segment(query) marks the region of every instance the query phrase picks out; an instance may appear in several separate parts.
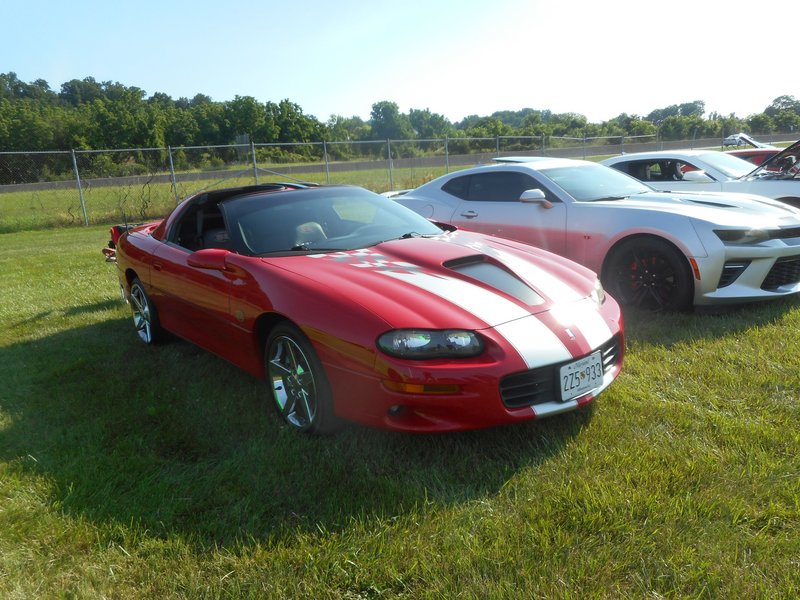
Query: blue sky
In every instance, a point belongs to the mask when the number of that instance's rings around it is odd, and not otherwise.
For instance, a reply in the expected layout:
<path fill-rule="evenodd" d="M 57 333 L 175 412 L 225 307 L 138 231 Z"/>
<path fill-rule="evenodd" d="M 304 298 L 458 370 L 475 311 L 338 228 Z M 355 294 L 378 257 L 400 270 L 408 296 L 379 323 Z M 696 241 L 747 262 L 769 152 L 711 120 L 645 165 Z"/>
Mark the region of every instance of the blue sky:
<path fill-rule="evenodd" d="M 46 80 L 55 92 L 68 80 L 88 77 L 139 87 L 149 95 L 160 91 L 175 98 L 206 94 L 217 102 L 250 95 L 262 102 L 288 99 L 323 122 L 333 115 L 368 117 L 373 103 L 384 100 L 396 102 L 402 111 L 426 108 L 455 122 L 468 115 L 527 108 L 584 114 L 593 123 L 625 113 L 644 116 L 654 109 L 696 100 L 705 101 L 706 111 L 743 116 L 763 111 L 778 95 L 800 96 L 800 80 L 792 66 L 797 58 L 780 49 L 797 37 L 795 20 L 776 6 L 761 10 L 752 0 L 702 0 L 657 3 L 640 0 L 462 0 L 455 2 L 412 0 L 312 0 L 276 1 L 142 0 L 120 4 L 111 0 L 7 0 L 0 11 L 4 27 L 0 40 L 0 72 L 15 72 L 22 81 Z"/>

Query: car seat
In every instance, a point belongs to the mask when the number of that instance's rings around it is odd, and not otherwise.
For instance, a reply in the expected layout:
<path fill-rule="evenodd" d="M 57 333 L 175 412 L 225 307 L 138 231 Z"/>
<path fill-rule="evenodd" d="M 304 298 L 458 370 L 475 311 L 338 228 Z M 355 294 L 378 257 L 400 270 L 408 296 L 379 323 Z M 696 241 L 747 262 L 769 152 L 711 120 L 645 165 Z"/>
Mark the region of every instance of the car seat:
<path fill-rule="evenodd" d="M 298 225 L 295 229 L 295 245 L 299 246 L 320 241 L 327 239 L 327 236 L 319 222 L 311 221 Z"/>

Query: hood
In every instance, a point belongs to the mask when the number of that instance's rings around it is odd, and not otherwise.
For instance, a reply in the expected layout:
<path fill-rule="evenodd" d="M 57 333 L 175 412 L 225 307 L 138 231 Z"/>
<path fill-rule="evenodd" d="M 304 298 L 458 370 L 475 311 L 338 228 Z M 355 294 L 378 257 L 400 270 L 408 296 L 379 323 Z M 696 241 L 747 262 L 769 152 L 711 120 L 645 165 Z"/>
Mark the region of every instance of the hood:
<path fill-rule="evenodd" d="M 425 327 L 436 328 L 463 327 L 477 329 L 495 326 L 551 309 L 555 305 L 583 302 L 592 294 L 596 277 L 591 271 L 554 254 L 492 237 L 460 231 L 433 237 L 394 240 L 359 250 L 285 257 L 265 257 L 260 260 L 308 279 L 311 286 L 337 290 L 395 327 Z"/>
<path fill-rule="evenodd" d="M 755 177 L 764 178 L 792 179 L 798 176 L 798 172 L 790 173 L 785 172 L 787 167 L 800 166 L 800 141 L 797 141 L 780 152 L 767 160 L 743 178 Z"/>
<path fill-rule="evenodd" d="M 656 210 L 702 220 L 722 225 L 772 228 L 786 226 L 795 226 L 800 224 L 800 210 L 782 202 L 762 196 L 739 193 L 715 192 L 692 192 L 688 191 L 672 192 L 649 191 L 623 199 L 609 202 L 628 208 L 648 210 Z"/>

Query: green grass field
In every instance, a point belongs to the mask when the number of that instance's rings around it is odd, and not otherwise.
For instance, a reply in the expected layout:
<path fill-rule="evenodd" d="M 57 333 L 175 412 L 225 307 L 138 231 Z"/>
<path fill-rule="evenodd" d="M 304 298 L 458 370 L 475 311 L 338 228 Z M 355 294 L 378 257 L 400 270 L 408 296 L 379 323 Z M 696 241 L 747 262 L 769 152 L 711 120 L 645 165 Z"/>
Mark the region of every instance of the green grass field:
<path fill-rule="evenodd" d="M 796 598 L 800 592 L 800 301 L 794 299 L 703 314 L 661 315 L 627 313 L 628 352 L 623 374 L 589 409 L 530 424 L 460 434 L 411 436 L 350 426 L 334 438 L 310 439 L 287 430 L 268 405 L 262 384 L 211 355 L 178 340 L 156 349 L 140 345 L 118 294 L 114 266 L 104 263 L 99 250 L 107 241 L 106 226 L 0 234 L 0 598 L 64 598 Z"/>

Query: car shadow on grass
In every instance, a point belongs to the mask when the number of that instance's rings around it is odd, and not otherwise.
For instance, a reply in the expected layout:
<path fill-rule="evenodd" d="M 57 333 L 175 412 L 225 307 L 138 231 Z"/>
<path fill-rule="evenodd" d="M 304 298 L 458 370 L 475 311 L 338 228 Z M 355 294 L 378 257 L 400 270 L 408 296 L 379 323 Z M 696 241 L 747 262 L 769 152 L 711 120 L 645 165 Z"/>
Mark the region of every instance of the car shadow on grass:
<path fill-rule="evenodd" d="M 0 349 L 0 379 L 5 380 L 0 418 L 0 459 L 23 477 L 44 477 L 50 485 L 50 502 L 62 512 L 88 519 L 111 533 L 119 526 L 139 528 L 156 537 L 180 536 L 202 547 L 265 543 L 295 536 L 298 532 L 343 531 L 356 520 L 365 524 L 396 518 L 435 507 L 457 505 L 501 493 L 509 481 L 563 455 L 591 423 L 603 396 L 591 407 L 545 420 L 478 431 L 432 435 L 399 434 L 350 425 L 334 436 L 318 438 L 298 434 L 282 424 L 267 401 L 264 384 L 209 353 L 178 340 L 152 349 L 139 342 L 128 319 L 114 319 Z M 719 336 L 779 320 L 795 303 L 734 308 L 728 315 L 627 315 L 629 341 L 667 345 L 704 336 Z"/>

